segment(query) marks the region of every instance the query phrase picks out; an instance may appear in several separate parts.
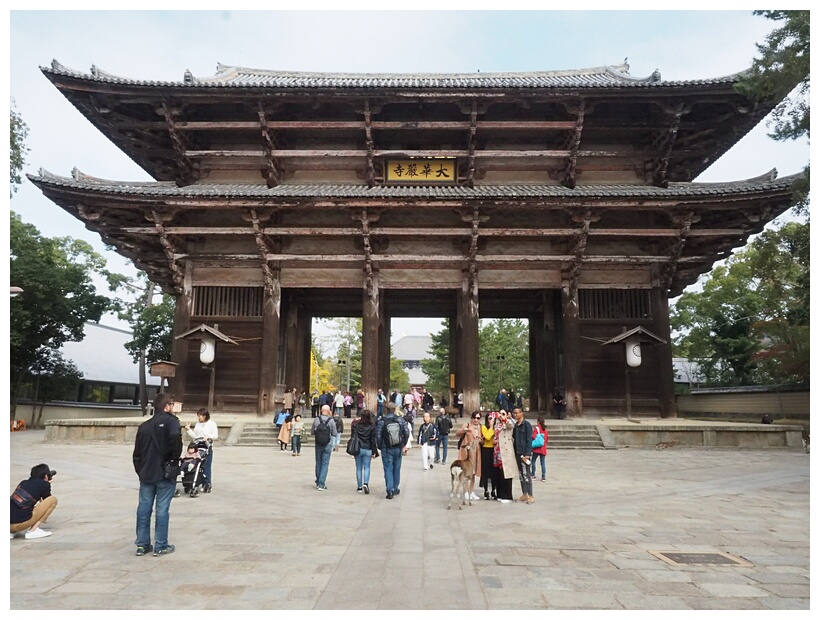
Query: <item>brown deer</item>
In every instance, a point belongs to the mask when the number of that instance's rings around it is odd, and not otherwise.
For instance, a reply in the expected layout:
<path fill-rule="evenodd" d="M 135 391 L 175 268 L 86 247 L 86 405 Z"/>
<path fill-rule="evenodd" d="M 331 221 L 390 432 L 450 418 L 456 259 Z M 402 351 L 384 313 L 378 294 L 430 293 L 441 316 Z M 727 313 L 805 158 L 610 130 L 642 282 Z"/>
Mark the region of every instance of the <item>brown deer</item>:
<path fill-rule="evenodd" d="M 458 509 L 462 510 L 466 500 L 472 506 L 471 496 L 473 492 L 475 480 L 475 471 L 477 455 L 478 442 L 472 442 L 464 446 L 467 455 L 466 459 L 459 459 L 452 462 L 450 467 L 451 477 L 451 488 L 450 499 L 447 509 L 450 510 L 454 493 L 459 499 Z"/>

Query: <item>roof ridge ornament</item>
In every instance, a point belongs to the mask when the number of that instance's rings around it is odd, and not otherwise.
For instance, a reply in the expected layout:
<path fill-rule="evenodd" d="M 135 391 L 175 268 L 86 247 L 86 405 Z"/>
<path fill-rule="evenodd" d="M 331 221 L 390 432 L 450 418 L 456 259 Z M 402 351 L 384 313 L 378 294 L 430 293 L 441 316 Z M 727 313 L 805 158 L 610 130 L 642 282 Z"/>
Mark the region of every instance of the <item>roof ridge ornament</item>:
<path fill-rule="evenodd" d="M 193 76 L 190 70 L 186 69 L 184 73 L 184 77 L 183 80 L 185 84 L 192 84 L 193 82 Z"/>
<path fill-rule="evenodd" d="M 649 79 L 650 83 L 656 83 L 661 81 L 661 75 L 660 70 L 656 68 L 651 75 Z"/>

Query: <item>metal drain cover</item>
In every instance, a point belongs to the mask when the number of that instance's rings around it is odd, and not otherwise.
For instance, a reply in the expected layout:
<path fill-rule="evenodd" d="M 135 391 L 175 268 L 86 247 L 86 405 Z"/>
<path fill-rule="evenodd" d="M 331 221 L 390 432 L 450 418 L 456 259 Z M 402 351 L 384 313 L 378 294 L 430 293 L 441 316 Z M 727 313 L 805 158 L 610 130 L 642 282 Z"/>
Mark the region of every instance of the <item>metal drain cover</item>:
<path fill-rule="evenodd" d="M 688 552 L 668 551 L 660 552 L 654 551 L 650 551 L 651 554 L 664 561 L 672 565 L 696 565 L 719 566 L 741 566 L 748 567 L 753 566 L 750 562 L 723 552 L 715 552 L 705 553 L 701 552 L 693 553 Z"/>

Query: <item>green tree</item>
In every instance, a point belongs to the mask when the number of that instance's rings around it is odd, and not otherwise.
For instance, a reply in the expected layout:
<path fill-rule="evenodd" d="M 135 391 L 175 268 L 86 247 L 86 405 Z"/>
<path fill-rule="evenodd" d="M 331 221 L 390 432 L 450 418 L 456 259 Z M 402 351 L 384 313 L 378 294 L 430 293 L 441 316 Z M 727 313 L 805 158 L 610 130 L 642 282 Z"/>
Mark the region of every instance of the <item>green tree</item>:
<path fill-rule="evenodd" d="M 810 10 L 757 10 L 753 14 L 762 16 L 779 24 L 766 38 L 765 43 L 756 45 L 759 56 L 755 58 L 749 75 L 738 84 L 739 91 L 757 101 L 768 101 L 777 102 L 769 126 L 774 128 L 770 135 L 776 140 L 791 140 L 810 135 Z M 808 213 L 807 200 L 809 188 L 809 169 L 807 165 L 805 179 L 799 186 L 801 197 L 797 207 L 798 213 Z"/>
<path fill-rule="evenodd" d="M 791 222 L 778 229 L 765 231 L 740 252 L 712 271 L 700 292 L 683 294 L 675 303 L 670 316 L 675 338 L 675 348 L 678 355 L 698 360 L 708 383 L 715 385 L 747 385 L 759 383 L 803 382 L 808 380 L 809 328 L 809 252 L 810 224 Z"/>
<path fill-rule="evenodd" d="M 52 349 L 42 348 L 38 351 L 37 359 L 29 370 L 28 381 L 32 384 L 33 393 L 32 400 L 33 402 L 30 427 L 35 428 L 39 426 L 45 404 L 50 401 L 60 399 L 67 399 L 72 400 L 76 394 L 83 375 L 71 361 L 65 359 L 60 352 Z"/>
<path fill-rule="evenodd" d="M 432 343 L 429 350 L 430 357 L 421 361 L 421 367 L 427 378 L 426 386 L 427 390 L 434 394 L 450 394 L 450 368 L 449 357 L 450 335 L 449 326 L 446 321 L 444 328 L 440 331 L 431 335 Z"/>
<path fill-rule="evenodd" d="M 527 322 L 519 319 L 498 319 L 482 322 L 479 331 L 479 368 L 482 403 L 493 404 L 500 388 L 508 390 L 513 389 L 525 396 L 529 388 L 529 328 Z"/>
<path fill-rule="evenodd" d="M 28 135 L 28 128 L 21 116 L 14 108 L 14 102 L 12 99 L 10 113 L 10 195 L 13 195 L 22 181 L 21 174 L 25 161 L 26 154 L 29 150 L 25 145 L 25 141 Z"/>
<path fill-rule="evenodd" d="M 410 385 L 409 376 L 402 364 L 401 360 L 393 357 L 391 347 L 390 368 L 390 383 L 386 393 L 388 395 L 391 389 L 396 389 L 403 393 L 410 391 Z"/>
<path fill-rule="evenodd" d="M 10 300 L 10 348 L 9 363 L 12 380 L 12 419 L 14 415 L 20 387 L 25 377 L 38 361 L 45 358 L 44 349 L 58 350 L 64 342 L 83 340 L 85 321 L 98 321 L 111 306 L 111 301 L 106 297 L 98 294 L 92 282 L 92 274 L 99 274 L 113 281 L 113 276 L 105 268 L 105 260 L 85 242 L 68 238 L 43 238 L 34 226 L 24 223 L 16 213 L 12 212 L 10 226 L 10 282 L 25 289 L 22 294 Z"/>

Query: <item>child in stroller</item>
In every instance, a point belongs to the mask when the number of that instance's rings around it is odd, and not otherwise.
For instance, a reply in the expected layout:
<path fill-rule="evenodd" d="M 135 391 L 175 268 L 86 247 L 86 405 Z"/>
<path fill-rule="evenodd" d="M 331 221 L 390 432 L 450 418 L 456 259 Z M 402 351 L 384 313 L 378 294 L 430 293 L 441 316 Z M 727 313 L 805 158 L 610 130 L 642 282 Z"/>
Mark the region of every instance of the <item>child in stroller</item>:
<path fill-rule="evenodd" d="M 187 448 L 186 453 L 180 458 L 180 474 L 181 478 L 178 482 L 182 483 L 184 492 L 192 497 L 198 497 L 200 490 L 207 493 L 210 492 L 210 484 L 205 475 L 204 464 L 208 456 L 210 449 L 210 440 L 200 438 L 190 443 Z M 175 495 L 179 495 L 178 489 Z"/>

